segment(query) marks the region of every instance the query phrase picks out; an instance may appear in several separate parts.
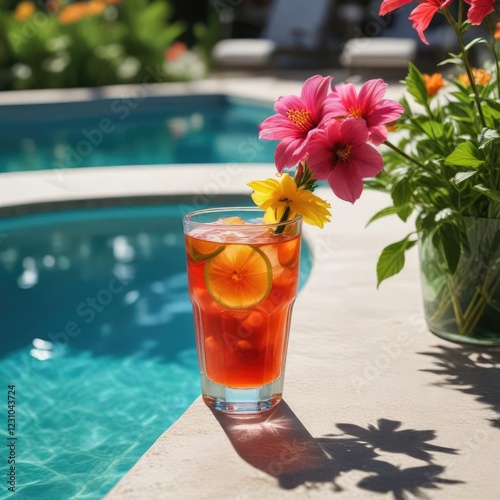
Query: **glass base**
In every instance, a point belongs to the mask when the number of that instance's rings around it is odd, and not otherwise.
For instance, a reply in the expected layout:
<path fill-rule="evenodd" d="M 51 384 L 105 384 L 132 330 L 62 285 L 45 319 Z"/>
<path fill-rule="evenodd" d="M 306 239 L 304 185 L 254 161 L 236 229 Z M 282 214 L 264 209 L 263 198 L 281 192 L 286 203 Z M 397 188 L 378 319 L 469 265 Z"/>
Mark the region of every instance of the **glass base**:
<path fill-rule="evenodd" d="M 438 337 L 458 344 L 474 346 L 489 349 L 496 349 L 500 348 L 500 337 L 481 338 L 470 336 L 466 336 L 451 332 L 448 332 L 431 328 L 429 328 L 430 332 Z"/>
<path fill-rule="evenodd" d="M 225 413 L 236 414 L 253 414 L 268 411 L 279 403 L 282 398 L 283 376 L 272 383 L 260 387 L 247 389 L 239 389 L 223 386 L 215 383 L 209 380 L 203 372 L 201 375 L 202 395 L 204 402 L 210 407 Z"/>

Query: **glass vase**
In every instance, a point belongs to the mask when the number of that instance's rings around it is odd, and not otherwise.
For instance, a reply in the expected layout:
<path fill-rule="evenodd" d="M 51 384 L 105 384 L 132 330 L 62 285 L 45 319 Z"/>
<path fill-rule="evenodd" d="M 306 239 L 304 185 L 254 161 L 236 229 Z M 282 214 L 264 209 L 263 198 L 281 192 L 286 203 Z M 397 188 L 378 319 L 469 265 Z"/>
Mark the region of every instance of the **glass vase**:
<path fill-rule="evenodd" d="M 500 346 L 500 219 L 476 218 L 468 217 L 464 219 L 466 244 L 462 249 L 457 268 L 454 273 L 450 272 L 441 250 L 434 246 L 432 237 L 420 238 L 420 257 L 422 289 L 426 321 L 431 332 L 442 338 L 459 343 L 477 345 L 486 347 Z"/>

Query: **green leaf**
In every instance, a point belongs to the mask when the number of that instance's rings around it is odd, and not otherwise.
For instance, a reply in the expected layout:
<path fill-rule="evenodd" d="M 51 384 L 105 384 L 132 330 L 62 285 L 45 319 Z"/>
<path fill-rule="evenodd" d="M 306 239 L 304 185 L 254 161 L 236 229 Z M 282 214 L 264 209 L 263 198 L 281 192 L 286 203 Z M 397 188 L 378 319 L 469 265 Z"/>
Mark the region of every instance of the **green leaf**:
<path fill-rule="evenodd" d="M 379 211 L 373 216 L 371 218 L 367 223 L 365 227 L 366 227 L 375 221 L 386 216 L 396 214 L 398 211 L 398 207 L 392 206 L 383 209 Z"/>
<path fill-rule="evenodd" d="M 445 222 L 445 223 L 438 225 L 432 239 L 435 247 L 441 250 L 444 255 L 449 271 L 453 274 L 457 267 L 461 256 L 460 233 L 456 225 L 450 222 Z"/>
<path fill-rule="evenodd" d="M 405 263 L 405 251 L 412 247 L 416 244 L 417 240 L 410 240 L 411 233 L 405 238 L 398 242 L 392 244 L 384 248 L 377 262 L 377 289 L 384 280 L 400 272 Z"/>
<path fill-rule="evenodd" d="M 456 148 L 454 152 L 449 155 L 445 160 L 445 164 L 450 165 L 469 167 L 476 168 L 482 165 L 484 161 L 480 152 L 472 142 L 468 141 L 461 144 Z"/>
<path fill-rule="evenodd" d="M 435 140 L 442 138 L 444 135 L 445 128 L 443 124 L 432 120 L 427 120 L 420 123 L 421 127 L 426 134 L 431 138 Z"/>
<path fill-rule="evenodd" d="M 496 143 L 500 142 L 500 134 L 497 130 L 493 129 L 485 128 L 481 133 L 479 138 L 480 144 L 479 149 L 483 149 L 489 145 L 491 143 Z"/>
<path fill-rule="evenodd" d="M 403 114 L 398 121 L 398 123 L 401 122 L 401 123 L 407 118 L 412 116 L 412 113 L 411 108 L 405 96 L 404 96 L 400 99 L 400 103 L 404 108 L 404 112 Z"/>
<path fill-rule="evenodd" d="M 410 94 L 415 98 L 416 102 L 423 105 L 427 105 L 429 98 L 424 80 L 421 72 L 417 68 L 417 67 L 410 62 L 409 65 L 409 72 L 407 77 L 405 81 L 407 88 Z"/>
<path fill-rule="evenodd" d="M 481 184 L 477 184 L 472 188 L 479 192 L 483 194 L 493 200 L 499 203 L 500 203 L 500 191 L 488 188 Z"/>
<path fill-rule="evenodd" d="M 500 119 L 500 103 L 495 100 L 487 98 L 482 98 L 483 102 L 483 106 L 482 107 L 485 118 L 488 126 L 494 129 L 498 128 Z"/>
<path fill-rule="evenodd" d="M 474 46 L 478 44 L 488 44 L 487 40 L 486 40 L 483 38 L 476 38 L 467 44 L 464 49 L 465 51 L 466 52 L 467 52 Z"/>
<path fill-rule="evenodd" d="M 464 66 L 462 65 L 464 64 L 462 59 L 458 57 L 453 57 L 455 58 L 449 58 L 442 61 L 437 64 L 437 66 L 440 66 L 448 64 L 452 64 Z"/>
<path fill-rule="evenodd" d="M 399 207 L 397 214 L 400 219 L 404 222 L 406 222 L 408 218 L 411 214 L 413 211 L 413 207 L 409 204 Z"/>
<path fill-rule="evenodd" d="M 477 174 L 477 170 L 469 170 L 471 171 L 458 172 L 451 180 L 451 182 L 457 186 L 457 187 L 466 180 L 473 176 Z"/>
<path fill-rule="evenodd" d="M 410 187 L 410 184 L 407 178 L 403 178 L 397 182 L 393 187 L 391 194 L 394 205 L 400 207 L 409 203 L 411 199 L 412 191 Z"/>

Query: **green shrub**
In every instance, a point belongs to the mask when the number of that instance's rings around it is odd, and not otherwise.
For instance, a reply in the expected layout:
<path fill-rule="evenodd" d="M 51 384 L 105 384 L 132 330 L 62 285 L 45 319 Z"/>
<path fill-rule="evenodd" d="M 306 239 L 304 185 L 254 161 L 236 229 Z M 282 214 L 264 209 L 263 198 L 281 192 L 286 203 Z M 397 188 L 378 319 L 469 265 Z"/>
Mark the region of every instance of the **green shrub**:
<path fill-rule="evenodd" d="M 177 61 L 168 60 L 164 57 L 185 29 L 183 23 L 170 21 L 173 13 L 168 0 L 101 0 L 73 3 L 60 8 L 56 0 L 48 0 L 46 10 L 37 9 L 30 15 L 29 1 L 21 2 L 14 11 L 8 11 L 0 2 L 0 89 L 56 88 L 98 86 L 122 83 L 140 83 L 144 81 L 161 81 L 184 80 L 204 75 L 204 61 L 192 51 L 177 51 L 177 59 L 190 55 L 191 63 L 183 66 Z M 196 72 L 191 71 L 193 57 L 198 57 L 200 66 Z"/>

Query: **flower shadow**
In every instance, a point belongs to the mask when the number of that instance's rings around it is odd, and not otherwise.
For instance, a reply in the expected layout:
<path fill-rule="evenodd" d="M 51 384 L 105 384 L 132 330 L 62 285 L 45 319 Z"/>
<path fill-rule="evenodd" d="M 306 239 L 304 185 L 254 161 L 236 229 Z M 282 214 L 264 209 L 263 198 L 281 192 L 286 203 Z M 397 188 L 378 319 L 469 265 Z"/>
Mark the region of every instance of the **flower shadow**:
<path fill-rule="evenodd" d="M 331 485 L 332 491 L 342 491 L 349 482 L 349 471 L 358 471 L 366 474 L 360 481 L 358 474 L 353 485 L 377 493 L 393 493 L 395 499 L 402 500 L 407 492 L 420 497 L 423 489 L 436 489 L 445 484 L 456 484 L 461 482 L 441 477 L 446 468 L 433 462 L 433 453 L 457 454 L 457 450 L 435 445 L 429 442 L 436 438 L 435 431 L 406 429 L 400 430 L 401 422 L 382 419 L 378 420 L 378 426 L 369 425 L 366 429 L 353 424 L 336 424 L 341 433 L 314 438 L 307 430 L 285 402 L 281 401 L 275 408 L 260 415 L 235 416 L 212 411 L 240 457 L 254 467 L 276 478 L 281 488 L 292 489 L 302 485 L 309 489 L 318 488 L 322 483 Z M 383 456 L 380 452 L 400 453 L 424 461 L 426 465 L 403 469 L 383 460 Z M 344 488 L 336 481 L 341 475 Z"/>
<path fill-rule="evenodd" d="M 498 417 L 490 420 L 492 426 L 500 429 L 500 351 L 491 350 L 485 351 L 478 351 L 471 348 L 463 348 L 459 349 L 445 346 L 439 346 L 440 352 L 425 352 L 421 354 L 435 358 L 435 368 L 422 370 L 444 376 L 444 380 L 434 384 L 439 386 L 453 388 L 463 393 L 473 395 L 475 399 L 497 413 Z"/>

